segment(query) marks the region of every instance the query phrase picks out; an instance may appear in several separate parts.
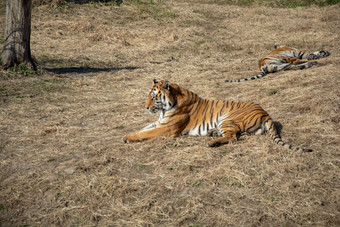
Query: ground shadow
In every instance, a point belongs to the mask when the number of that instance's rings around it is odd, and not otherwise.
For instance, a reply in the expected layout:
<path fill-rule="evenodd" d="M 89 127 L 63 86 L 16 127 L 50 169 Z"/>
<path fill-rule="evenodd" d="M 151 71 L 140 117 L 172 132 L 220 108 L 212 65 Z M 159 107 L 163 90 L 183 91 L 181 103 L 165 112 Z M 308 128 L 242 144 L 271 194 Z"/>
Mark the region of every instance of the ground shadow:
<path fill-rule="evenodd" d="M 277 121 L 274 121 L 274 125 L 276 129 L 279 136 L 281 135 L 281 132 L 283 127 L 281 123 Z"/>
<path fill-rule="evenodd" d="M 134 70 L 140 68 L 138 67 L 129 66 L 127 67 L 110 67 L 106 68 L 86 67 L 53 67 L 55 68 L 45 67 L 44 70 L 56 74 L 84 74 L 89 73 L 108 72 L 114 72 L 122 70 Z"/>
<path fill-rule="evenodd" d="M 117 5 L 121 5 L 123 2 L 123 0 L 66 0 L 66 2 L 69 2 L 77 4 L 87 4 L 91 2 L 109 3 L 111 2 L 112 3 Z"/>

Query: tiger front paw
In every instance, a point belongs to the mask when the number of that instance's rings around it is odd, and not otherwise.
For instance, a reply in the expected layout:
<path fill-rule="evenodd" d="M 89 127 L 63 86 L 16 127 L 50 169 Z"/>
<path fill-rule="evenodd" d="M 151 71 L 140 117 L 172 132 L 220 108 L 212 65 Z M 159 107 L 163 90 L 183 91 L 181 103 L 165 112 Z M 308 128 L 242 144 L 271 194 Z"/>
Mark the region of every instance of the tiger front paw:
<path fill-rule="evenodd" d="M 128 144 L 133 141 L 134 141 L 132 134 L 127 134 L 129 135 L 125 135 L 122 140 L 123 142 Z"/>
<path fill-rule="evenodd" d="M 129 144 L 130 142 L 126 137 L 125 135 L 122 140 L 123 142 L 124 143 L 125 143 Z"/>
<path fill-rule="evenodd" d="M 126 138 L 126 137 L 125 135 L 122 139 L 123 144 L 124 143 L 128 143 L 127 144 L 131 142 Z"/>

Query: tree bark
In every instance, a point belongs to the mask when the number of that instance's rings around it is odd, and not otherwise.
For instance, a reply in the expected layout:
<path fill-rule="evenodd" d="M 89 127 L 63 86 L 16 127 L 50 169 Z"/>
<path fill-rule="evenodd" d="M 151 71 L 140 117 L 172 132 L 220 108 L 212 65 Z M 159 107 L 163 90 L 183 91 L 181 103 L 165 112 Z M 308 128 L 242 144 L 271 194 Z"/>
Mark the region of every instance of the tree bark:
<path fill-rule="evenodd" d="M 36 65 L 31 56 L 30 45 L 31 22 L 31 18 L 32 0 L 7 0 L 6 5 L 6 18 L 5 39 L 4 46 L 1 54 L 1 58 L 4 69 L 9 68 L 21 63 L 25 63 L 27 67 L 36 70 Z"/>

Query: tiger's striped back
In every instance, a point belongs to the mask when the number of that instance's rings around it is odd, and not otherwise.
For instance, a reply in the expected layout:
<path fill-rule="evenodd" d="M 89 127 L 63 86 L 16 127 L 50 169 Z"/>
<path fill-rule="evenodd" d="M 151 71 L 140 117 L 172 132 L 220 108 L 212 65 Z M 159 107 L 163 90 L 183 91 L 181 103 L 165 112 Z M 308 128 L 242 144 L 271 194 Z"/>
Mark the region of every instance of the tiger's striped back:
<path fill-rule="evenodd" d="M 237 140 L 242 133 L 250 133 L 261 134 L 267 130 L 274 142 L 287 148 L 305 151 L 312 151 L 309 149 L 304 149 L 292 146 L 282 141 L 279 136 L 272 120 L 266 111 L 258 104 L 251 102 L 240 102 L 216 100 L 210 100 L 201 98 L 193 92 L 168 81 L 155 81 L 149 95 L 146 103 L 146 107 L 152 114 L 161 111 L 159 120 L 143 129 L 140 133 L 146 134 L 145 137 L 152 135 L 147 135 L 153 129 L 159 133 L 153 136 L 178 136 L 182 134 L 187 134 L 195 136 L 204 136 L 209 135 L 211 131 L 216 131 L 220 137 L 208 142 L 208 146 L 218 146 L 233 141 Z"/>
<path fill-rule="evenodd" d="M 264 77 L 270 73 L 274 73 L 279 71 L 293 69 L 302 69 L 309 68 L 318 63 L 315 59 L 323 58 L 329 56 L 330 54 L 329 52 L 322 50 L 309 54 L 307 54 L 303 51 L 298 50 L 298 49 L 285 46 L 281 46 L 275 42 L 275 49 L 259 60 L 258 65 L 260 72 L 258 75 L 246 78 L 234 80 L 226 80 L 226 82 L 240 82 L 258 79 Z"/>

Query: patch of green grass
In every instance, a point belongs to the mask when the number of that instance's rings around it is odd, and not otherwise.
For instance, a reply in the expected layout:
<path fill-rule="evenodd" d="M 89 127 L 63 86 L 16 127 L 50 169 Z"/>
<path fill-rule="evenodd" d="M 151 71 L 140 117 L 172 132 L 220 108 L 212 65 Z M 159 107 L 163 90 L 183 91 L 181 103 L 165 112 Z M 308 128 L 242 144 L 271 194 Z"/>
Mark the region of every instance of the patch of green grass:
<path fill-rule="evenodd" d="M 47 92 L 53 92 L 59 90 L 59 87 L 54 85 L 52 81 L 52 83 L 46 82 L 48 83 L 42 83 L 39 85 L 37 86 L 40 86 L 42 90 L 46 91 Z"/>
<path fill-rule="evenodd" d="M 0 204 L 0 211 L 4 210 L 5 209 L 4 205 Z"/>
<path fill-rule="evenodd" d="M 145 1 L 147 0 L 129 0 L 131 1 L 126 1 L 126 4 L 135 6 L 137 9 L 139 18 L 144 19 L 146 19 L 150 17 L 154 19 L 170 18 L 174 18 L 178 16 L 169 8 L 165 6 L 164 2 L 160 1 L 154 2 L 156 1 L 151 0 Z"/>
<path fill-rule="evenodd" d="M 115 128 L 113 129 L 122 129 L 126 128 L 122 125 L 118 125 L 113 127 Z"/>
<path fill-rule="evenodd" d="M 161 17 L 166 18 L 174 18 L 178 16 L 173 12 L 167 11 L 162 13 L 161 12 Z"/>
<path fill-rule="evenodd" d="M 55 201 L 56 201 L 62 196 L 62 192 L 58 192 L 55 196 Z"/>
<path fill-rule="evenodd" d="M 193 185 L 194 187 L 198 187 L 202 185 L 202 184 L 201 180 L 197 180 Z"/>
<path fill-rule="evenodd" d="M 148 166 L 149 165 L 141 164 L 137 164 L 136 167 L 136 169 L 141 170 L 143 170 L 147 168 Z"/>
<path fill-rule="evenodd" d="M 226 151 L 224 151 L 219 153 L 221 154 L 219 155 L 224 156 L 228 154 L 228 152 Z"/>
<path fill-rule="evenodd" d="M 207 41 L 205 40 L 200 40 L 202 41 L 198 41 L 197 44 L 197 45 L 201 45 L 207 43 Z"/>
<path fill-rule="evenodd" d="M 202 18 L 203 17 L 205 17 L 204 12 L 203 12 L 199 10 L 193 10 L 193 13 L 197 14 L 198 16 Z"/>
<path fill-rule="evenodd" d="M 238 5 L 248 5 L 253 3 L 255 1 L 251 0 L 239 0 L 237 1 Z"/>
<path fill-rule="evenodd" d="M 48 93 L 60 91 L 66 88 L 63 80 L 53 79 L 48 79 L 50 80 L 46 80 L 35 82 L 37 83 L 32 83 L 33 87 L 32 85 L 33 90 L 40 91 L 40 92 L 43 91 L 48 92 Z"/>
<path fill-rule="evenodd" d="M 276 87 L 278 88 L 271 88 L 267 91 L 267 95 L 270 96 L 274 95 L 280 92 L 282 89 L 281 87 Z"/>
<path fill-rule="evenodd" d="M 30 76 L 38 74 L 36 73 L 38 72 L 28 67 L 23 63 L 20 64 L 15 66 L 9 69 L 9 71 L 16 74 L 20 74 L 26 76 Z"/>
<path fill-rule="evenodd" d="M 227 186 L 232 186 L 240 188 L 243 188 L 244 186 L 244 184 L 237 179 L 236 178 L 232 179 L 224 178 L 222 181 L 222 183 L 226 185 Z"/>
<path fill-rule="evenodd" d="M 55 162 L 57 159 L 54 157 L 52 157 L 48 159 L 47 162 Z"/>
<path fill-rule="evenodd" d="M 187 227 L 199 227 L 203 226 L 199 223 L 194 223 L 196 224 L 191 224 Z"/>
<path fill-rule="evenodd" d="M 6 13 L 6 2 L 7 1 L 4 0 L 0 1 L 0 13 L 1 15 L 5 15 Z"/>
<path fill-rule="evenodd" d="M 245 186 L 239 181 L 235 181 L 231 183 L 231 186 L 234 186 L 239 188 L 243 188 Z"/>
<path fill-rule="evenodd" d="M 274 202 L 277 201 L 281 201 L 282 199 L 283 198 L 272 196 L 265 196 L 264 198 L 267 200 Z"/>
<path fill-rule="evenodd" d="M 176 142 L 174 144 L 173 142 L 173 147 L 183 147 L 184 143 Z"/>
<path fill-rule="evenodd" d="M 192 166 L 189 167 L 189 168 L 191 172 L 194 172 L 192 173 L 197 174 L 199 172 L 199 168 Z"/>
<path fill-rule="evenodd" d="M 226 206 L 230 206 L 231 205 L 231 201 L 229 199 L 225 199 L 225 204 Z"/>

